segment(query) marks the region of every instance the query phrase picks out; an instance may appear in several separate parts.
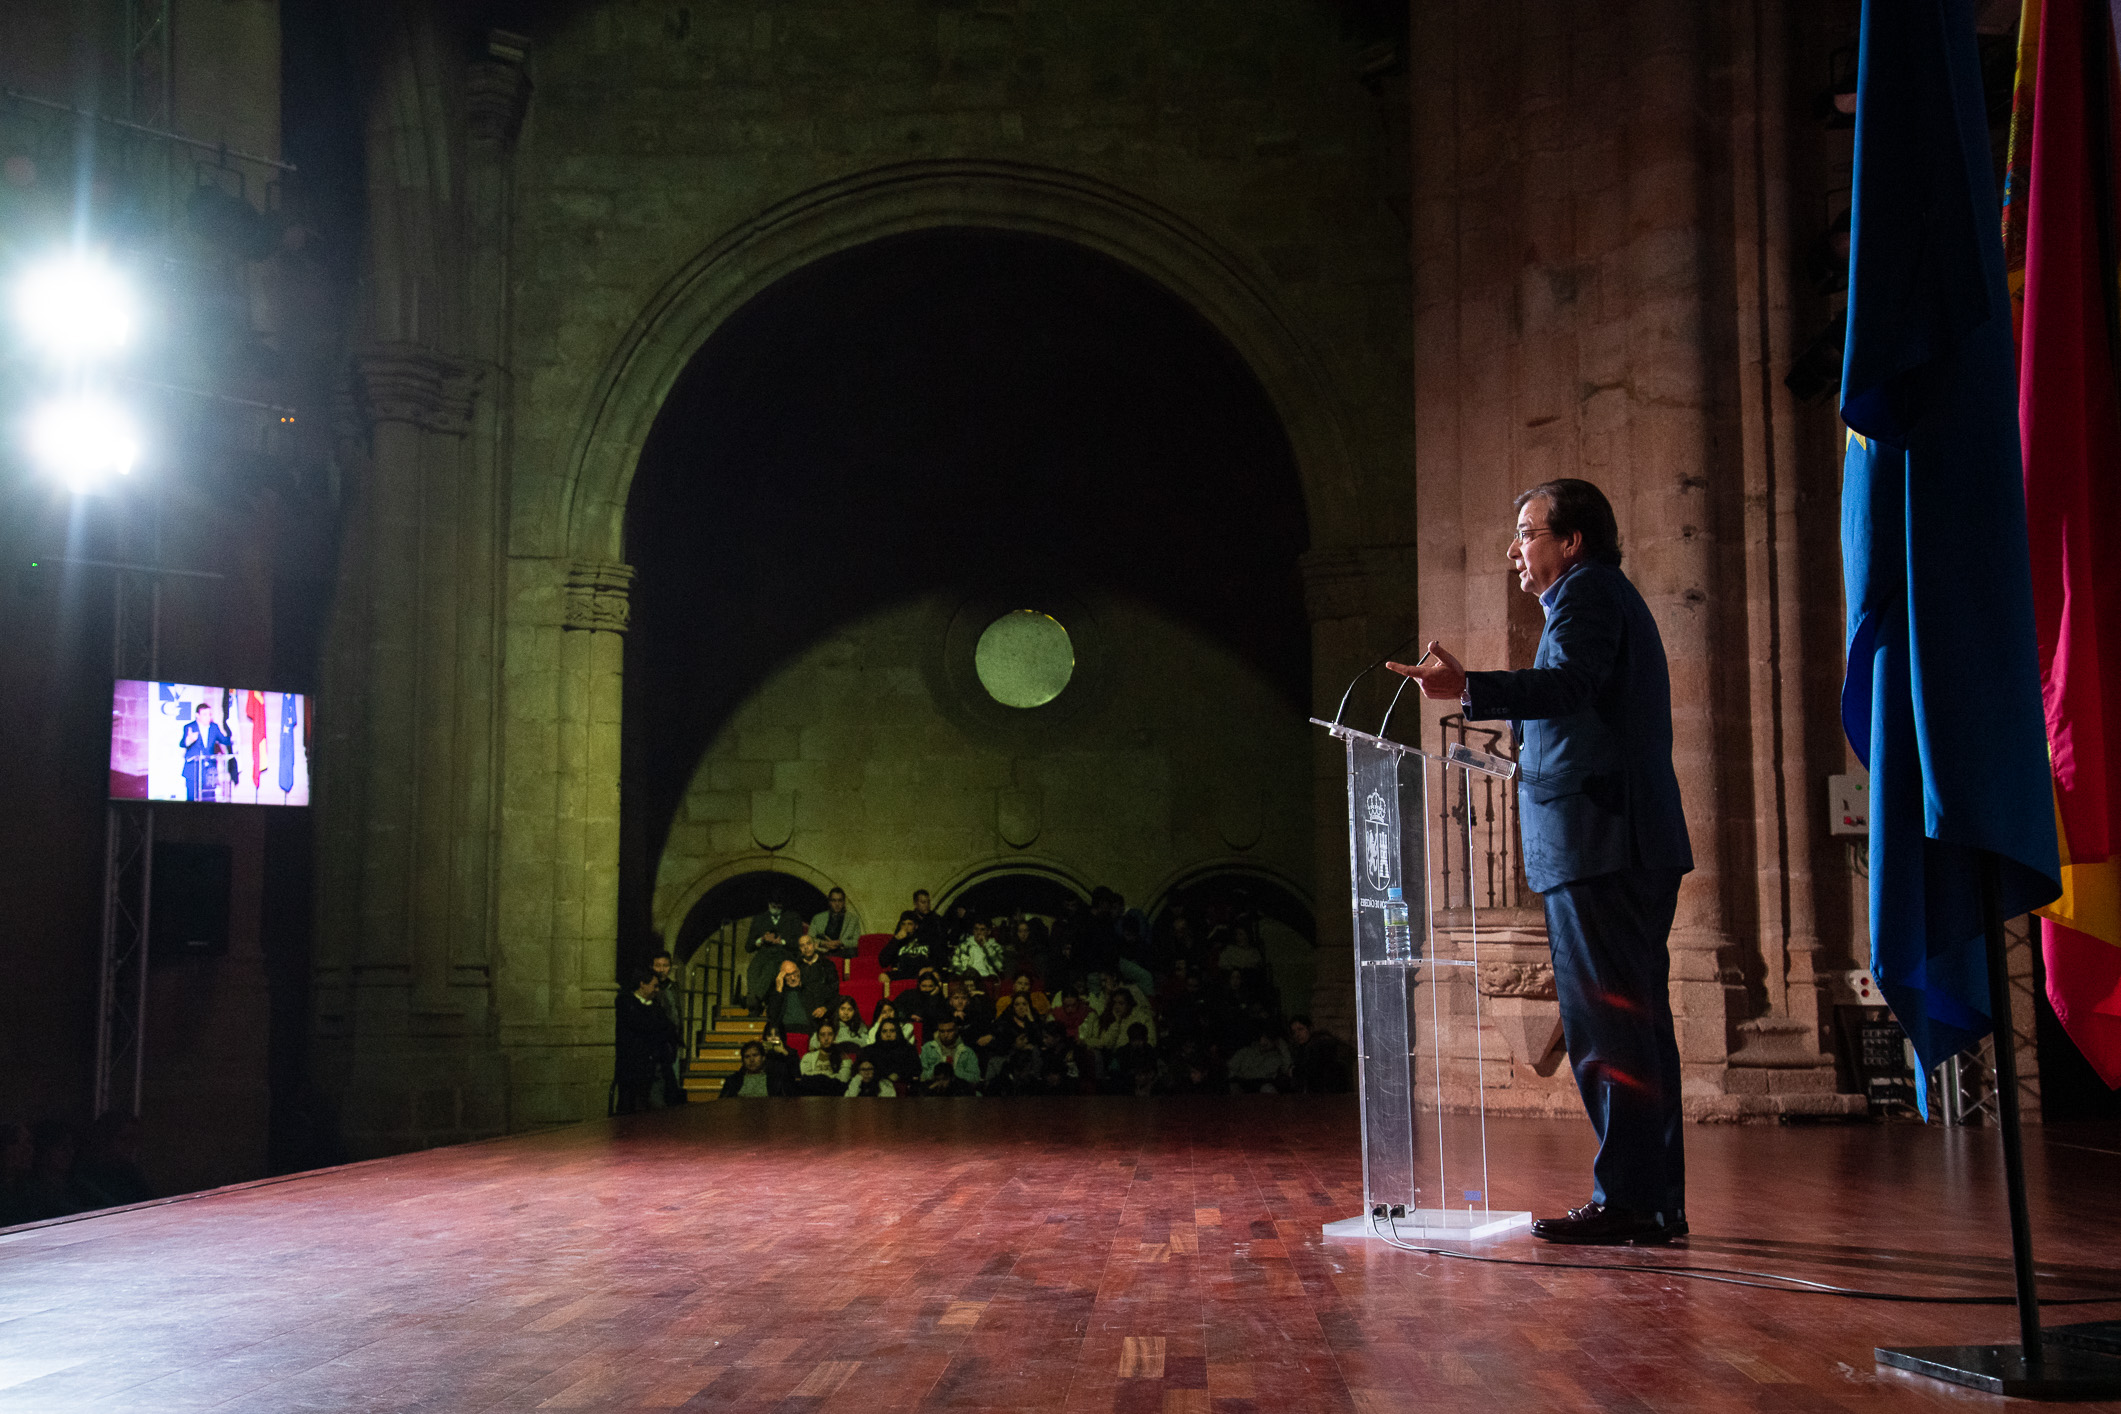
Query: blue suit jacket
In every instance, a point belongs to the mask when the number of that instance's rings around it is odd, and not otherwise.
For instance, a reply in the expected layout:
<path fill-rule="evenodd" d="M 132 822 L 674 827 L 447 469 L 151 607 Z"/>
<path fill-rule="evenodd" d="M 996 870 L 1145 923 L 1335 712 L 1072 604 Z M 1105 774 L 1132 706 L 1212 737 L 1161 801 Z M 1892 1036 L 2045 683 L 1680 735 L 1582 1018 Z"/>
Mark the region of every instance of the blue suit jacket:
<path fill-rule="evenodd" d="M 1510 719 L 1520 744 L 1519 796 L 1527 883 L 1536 891 L 1629 868 L 1692 869 L 1693 862 L 1673 764 L 1669 677 L 1660 635 L 1643 597 L 1618 568 L 1587 562 L 1562 579 L 1530 670 L 1467 673 L 1467 717 L 1477 720 Z"/>

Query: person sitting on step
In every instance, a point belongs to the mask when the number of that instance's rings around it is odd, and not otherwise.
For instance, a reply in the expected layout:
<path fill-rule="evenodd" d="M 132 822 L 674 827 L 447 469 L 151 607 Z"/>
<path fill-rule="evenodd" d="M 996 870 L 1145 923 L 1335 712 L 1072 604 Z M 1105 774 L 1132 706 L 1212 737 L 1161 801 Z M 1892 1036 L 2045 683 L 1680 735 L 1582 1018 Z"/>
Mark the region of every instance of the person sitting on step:
<path fill-rule="evenodd" d="M 859 1062 L 855 1069 L 855 1073 L 843 1092 L 846 1098 L 873 1097 L 894 1098 L 900 1093 L 891 1080 L 878 1074 L 876 1064 L 873 1060 L 865 1059 Z"/>
<path fill-rule="evenodd" d="M 801 1058 L 798 1069 L 797 1094 L 804 1095 L 838 1096 L 844 1093 L 845 1087 L 852 1074 L 852 1068 L 837 1052 L 837 1028 L 830 1019 L 819 1023 L 812 1034 L 809 1048 Z"/>
<path fill-rule="evenodd" d="M 957 1021 L 947 1017 L 938 1024 L 935 1038 L 922 1047 L 920 1054 L 922 1093 L 935 1096 L 961 1096 L 978 1094 L 983 1077 L 981 1063 L 972 1045 L 960 1036 Z"/>
<path fill-rule="evenodd" d="M 726 1078 L 720 1093 L 723 1099 L 781 1097 L 789 1093 L 780 1078 L 768 1069 L 766 1048 L 760 1041 L 745 1041 L 740 1049 L 740 1069 Z"/>
<path fill-rule="evenodd" d="M 877 1039 L 862 1051 L 860 1059 L 874 1064 L 877 1074 L 899 1086 L 905 1086 L 921 1079 L 921 1054 L 902 1035 L 900 1025 L 894 1018 L 884 1017 L 877 1023 Z"/>

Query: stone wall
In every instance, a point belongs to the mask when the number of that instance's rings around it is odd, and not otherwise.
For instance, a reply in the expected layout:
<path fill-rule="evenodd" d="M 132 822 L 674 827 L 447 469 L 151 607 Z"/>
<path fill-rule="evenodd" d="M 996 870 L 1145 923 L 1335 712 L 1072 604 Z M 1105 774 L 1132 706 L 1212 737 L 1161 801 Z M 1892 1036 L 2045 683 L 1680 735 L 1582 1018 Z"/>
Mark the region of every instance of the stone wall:
<path fill-rule="evenodd" d="M 1819 956 L 1848 957 L 1848 917 L 1837 903 L 1823 941 L 1814 875 L 1846 881 L 1846 861 L 1819 829 L 1827 774 L 1846 768 L 1832 728 L 1839 671 L 1833 446 L 1781 384 L 1792 354 L 1796 228 L 1788 175 L 1808 140 L 1791 107 L 1815 97 L 1790 62 L 1792 16 L 1774 0 L 1718 8 L 1651 0 L 1613 5 L 1481 2 L 1414 7 L 1416 399 L 1424 624 L 1476 666 L 1527 666 L 1540 629 L 1537 607 L 1517 591 L 1503 554 L 1515 491 L 1555 476 L 1585 476 L 1604 487 L 1619 514 L 1629 573 L 1656 614 L 1672 668 L 1675 753 L 1697 863 L 1682 892 L 1673 938 L 1673 989 L 1690 1112 L 1705 1117 L 1837 1106 Z M 1519 998 L 1528 1035 L 1551 1001 Z M 1538 916 L 1514 920 L 1536 939 Z"/>
<path fill-rule="evenodd" d="M 1115 888 L 1145 908 L 1180 878 L 1214 866 L 1252 871 L 1296 885 L 1306 898 L 1313 851 L 1308 728 L 1259 674 L 1201 635 L 1139 603 L 1108 599 L 1086 606 L 1103 646 L 1066 690 L 1088 700 L 1083 710 L 1034 740 L 990 725 L 976 687 L 932 661 L 956 606 L 944 601 L 900 605 L 845 627 L 774 674 L 712 742 L 694 777 L 659 867 L 655 912 L 663 936 L 672 939 L 690 906 L 718 881 L 752 869 L 791 869 L 821 884 L 842 886 L 870 929 L 885 931 L 920 886 L 943 898 L 950 886 L 991 870 L 1017 868 Z"/>
<path fill-rule="evenodd" d="M 859 3 L 595 4 L 558 10 L 527 34 L 467 35 L 410 0 L 367 15 L 369 241 L 363 349 L 348 430 L 349 522 L 327 691 L 334 714 L 323 767 L 317 1056 L 352 1148 L 373 1153 L 596 1113 L 604 1102 L 616 957 L 619 689 L 630 577 L 623 550 L 628 483 L 666 393 L 722 319 L 782 275 L 826 254 L 904 230 L 970 225 L 1054 235 L 1122 260 L 1196 308 L 1245 359 L 1285 425 L 1303 488 L 1313 547 L 1303 569 L 1314 624 L 1314 705 L 1330 704 L 1355 669 L 1405 633 L 1413 604 L 1402 104 L 1389 73 L 1397 50 L 1350 26 L 1355 10 L 1254 0 L 1216 10 L 1125 0 L 863 0 Z M 1308 817 L 1271 846 L 1300 886 L 1343 872 L 1338 755 L 1310 750 L 1309 788 L 1268 775 Z M 1315 1009 L 1344 1029 L 1349 977 L 1327 975 Z M 1058 833 L 1075 827 L 1065 771 L 1041 808 Z M 1322 957 L 1345 958 L 1345 921 L 1325 909 Z M 1195 858 L 1179 800 L 1166 857 Z"/>

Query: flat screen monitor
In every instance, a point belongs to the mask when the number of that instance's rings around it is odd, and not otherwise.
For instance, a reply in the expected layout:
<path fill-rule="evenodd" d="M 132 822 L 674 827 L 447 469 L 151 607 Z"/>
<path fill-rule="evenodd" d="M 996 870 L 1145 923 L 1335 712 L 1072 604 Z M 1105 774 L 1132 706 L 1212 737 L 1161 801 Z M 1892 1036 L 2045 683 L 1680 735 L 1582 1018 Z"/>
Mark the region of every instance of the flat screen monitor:
<path fill-rule="evenodd" d="M 305 807 L 310 799 L 311 699 L 303 694 L 268 690 L 120 679 L 114 686 L 109 778 L 111 799 Z"/>

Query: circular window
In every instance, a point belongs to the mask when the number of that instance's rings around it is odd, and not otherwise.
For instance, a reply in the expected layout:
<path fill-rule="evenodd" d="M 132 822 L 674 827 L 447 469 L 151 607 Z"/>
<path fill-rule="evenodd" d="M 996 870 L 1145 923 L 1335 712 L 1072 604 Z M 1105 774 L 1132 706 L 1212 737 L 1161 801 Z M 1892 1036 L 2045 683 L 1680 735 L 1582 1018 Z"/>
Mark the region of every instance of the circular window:
<path fill-rule="evenodd" d="M 992 621 L 980 635 L 974 653 L 974 665 L 979 680 L 990 696 L 1007 707 L 1029 709 L 1051 702 L 1068 686 L 1077 665 L 1068 630 L 1050 615 L 1033 610 L 1017 610 Z"/>

